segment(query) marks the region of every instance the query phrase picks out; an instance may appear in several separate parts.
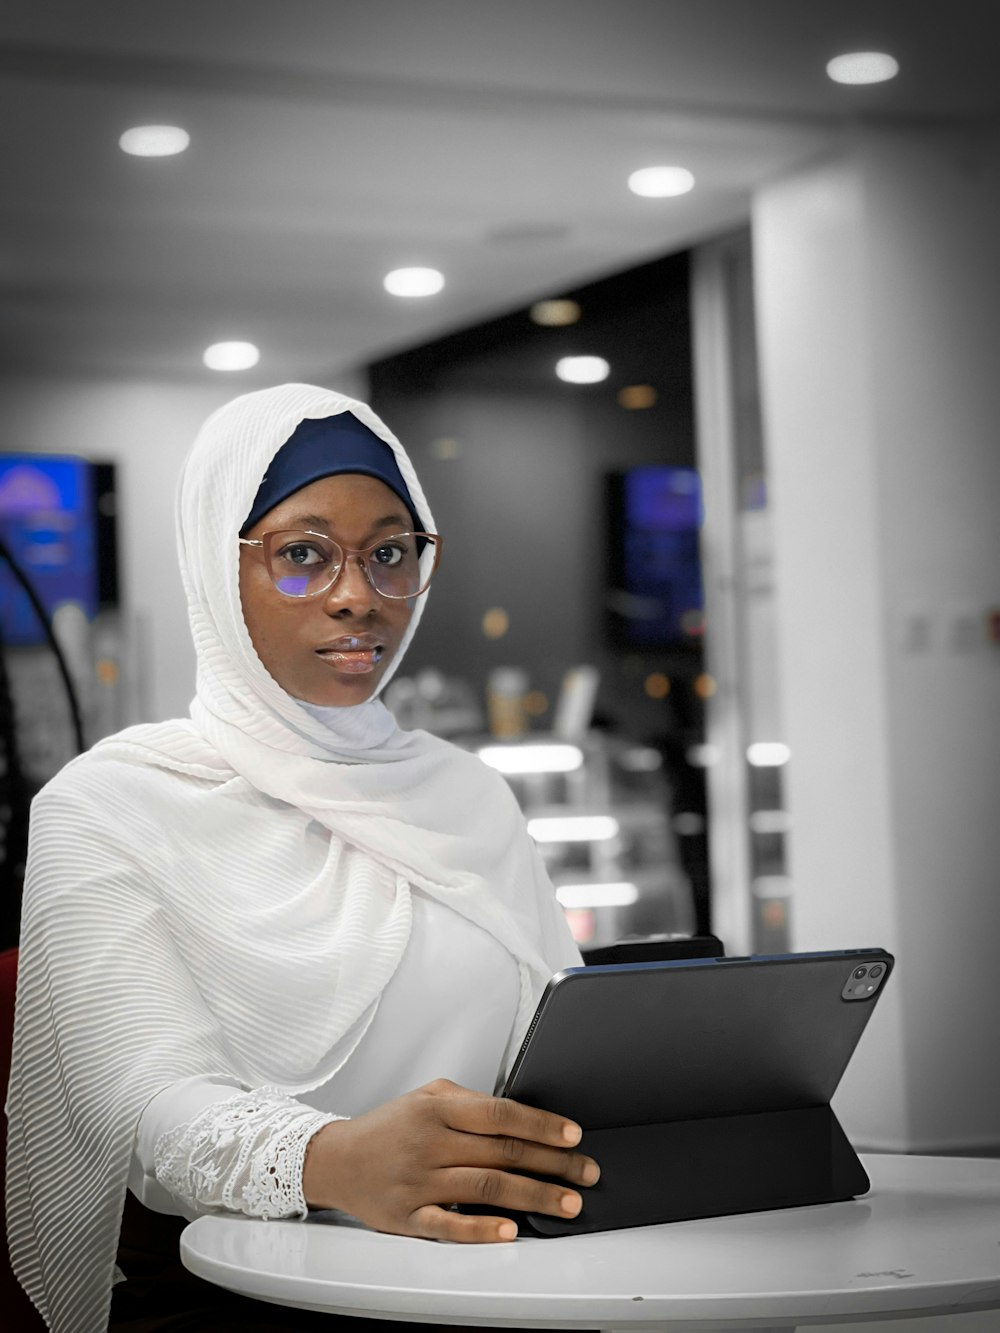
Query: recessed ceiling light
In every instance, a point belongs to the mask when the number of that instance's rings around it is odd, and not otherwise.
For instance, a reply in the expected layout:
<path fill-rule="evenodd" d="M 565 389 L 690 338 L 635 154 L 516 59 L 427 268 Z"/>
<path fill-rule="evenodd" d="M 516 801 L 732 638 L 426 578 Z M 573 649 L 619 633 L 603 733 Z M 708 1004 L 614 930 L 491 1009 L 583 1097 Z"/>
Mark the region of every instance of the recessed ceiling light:
<path fill-rule="evenodd" d="M 444 283 L 444 276 L 437 269 L 422 267 L 395 269 L 386 275 L 383 282 L 386 291 L 398 297 L 421 297 L 435 294 L 442 290 Z"/>
<path fill-rule="evenodd" d="M 630 905 L 636 902 L 639 896 L 638 888 L 633 882 L 620 881 L 616 882 L 601 882 L 560 885 L 556 891 L 557 900 L 566 908 L 608 907 Z"/>
<path fill-rule="evenodd" d="M 887 81 L 895 77 L 899 71 L 899 65 L 895 58 L 888 54 L 876 52 L 858 52 L 842 54 L 830 60 L 825 69 L 831 80 L 839 83 L 856 85 L 877 83 Z"/>
<path fill-rule="evenodd" d="M 682 166 L 651 166 L 633 172 L 628 179 L 628 186 L 631 191 L 643 197 L 673 197 L 687 193 L 693 188 L 695 181 L 693 174 Z"/>
<path fill-rule="evenodd" d="M 538 325 L 551 327 L 566 326 L 579 321 L 582 313 L 580 305 L 575 301 L 567 299 L 550 299 L 537 302 L 530 307 L 529 314 L 531 320 Z"/>
<path fill-rule="evenodd" d="M 789 748 L 786 744 L 778 742 L 754 742 L 747 749 L 747 760 L 753 767 L 779 767 L 788 762 L 791 753 Z"/>
<path fill-rule="evenodd" d="M 482 617 L 482 632 L 486 637 L 496 639 L 503 637 L 509 631 L 509 615 L 502 607 L 494 607 L 487 610 Z"/>
<path fill-rule="evenodd" d="M 252 343 L 240 341 L 214 343 L 206 349 L 203 355 L 204 364 L 209 368 L 218 371 L 237 371 L 251 368 L 257 364 L 260 356 L 259 349 Z"/>
<path fill-rule="evenodd" d="M 569 383 L 580 384 L 598 383 L 607 378 L 610 372 L 609 363 L 602 357 L 586 355 L 584 356 L 569 356 L 561 358 L 556 364 L 556 374 L 562 380 Z"/>
<path fill-rule="evenodd" d="M 185 130 L 177 126 L 163 125 L 135 126 L 127 130 L 120 136 L 119 145 L 124 152 L 131 155 L 147 157 L 169 156 L 181 153 L 189 146 L 190 136 Z"/>
<path fill-rule="evenodd" d="M 557 842 L 602 841 L 616 837 L 619 831 L 619 821 L 612 816 L 590 815 L 535 817 L 528 820 L 528 833 L 537 842 Z"/>
<path fill-rule="evenodd" d="M 546 773 L 569 772 L 579 769 L 583 763 L 583 753 L 577 746 L 563 743 L 545 742 L 536 744 L 504 745 L 487 745 L 476 751 L 483 762 L 503 773 L 514 775 L 533 773 Z"/>
<path fill-rule="evenodd" d="M 651 408 L 657 403 L 658 397 L 657 391 L 653 386 L 646 384 L 636 384 L 623 387 L 617 394 L 617 401 L 620 406 L 629 410 L 639 410 Z"/>

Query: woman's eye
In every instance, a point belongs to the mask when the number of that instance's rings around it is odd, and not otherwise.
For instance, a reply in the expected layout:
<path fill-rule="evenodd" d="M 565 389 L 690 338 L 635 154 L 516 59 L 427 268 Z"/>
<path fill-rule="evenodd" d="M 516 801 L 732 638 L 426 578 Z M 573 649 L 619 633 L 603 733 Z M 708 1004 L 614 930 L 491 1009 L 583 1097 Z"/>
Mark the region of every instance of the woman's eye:
<path fill-rule="evenodd" d="M 400 563 L 406 555 L 406 549 L 403 545 L 396 543 L 386 543 L 376 548 L 372 553 L 372 560 L 384 566 L 391 566 Z"/>
<path fill-rule="evenodd" d="M 293 543 L 281 548 L 278 554 L 280 558 L 296 565 L 302 566 L 328 562 L 331 556 L 320 547 L 309 543 Z"/>

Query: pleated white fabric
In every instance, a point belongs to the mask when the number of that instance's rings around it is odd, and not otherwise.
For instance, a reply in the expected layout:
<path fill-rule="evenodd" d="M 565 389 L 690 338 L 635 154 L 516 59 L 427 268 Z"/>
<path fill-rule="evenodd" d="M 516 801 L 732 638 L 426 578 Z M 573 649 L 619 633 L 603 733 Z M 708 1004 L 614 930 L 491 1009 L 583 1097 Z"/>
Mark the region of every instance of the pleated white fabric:
<path fill-rule="evenodd" d="M 432 531 L 433 519 L 406 452 L 368 406 L 310 385 L 288 385 L 241 397 L 209 418 L 184 465 L 178 503 L 178 543 L 198 661 L 198 683 L 190 720 L 130 728 L 73 762 L 45 788 L 33 805 L 12 1076 L 9 1092 L 8 1234 L 16 1274 L 55 1333 L 96 1333 L 106 1327 L 117 1237 L 134 1133 L 145 1103 L 176 1079 L 209 1074 L 301 1094 L 329 1079 L 348 1052 L 406 948 L 411 922 L 410 887 L 416 886 L 492 934 L 518 960 L 521 982 L 515 1038 L 526 1026 L 542 989 L 552 973 L 581 960 L 508 785 L 475 757 L 424 732 L 403 733 L 379 700 L 315 715 L 286 693 L 260 664 L 243 622 L 239 599 L 237 534 L 269 461 L 301 420 L 350 410 L 393 448 L 421 520 Z M 421 618 L 419 599 L 403 648 Z M 456 995 L 456 1013 L 476 998 Z"/>

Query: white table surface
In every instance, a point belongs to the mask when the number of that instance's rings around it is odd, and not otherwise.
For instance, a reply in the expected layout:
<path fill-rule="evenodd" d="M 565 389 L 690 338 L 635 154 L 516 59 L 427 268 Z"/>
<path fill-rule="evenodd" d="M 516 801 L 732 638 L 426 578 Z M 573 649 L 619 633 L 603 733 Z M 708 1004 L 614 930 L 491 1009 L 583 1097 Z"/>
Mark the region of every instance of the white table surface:
<path fill-rule="evenodd" d="M 872 1182 L 872 1192 L 854 1201 L 564 1238 L 520 1238 L 513 1243 L 469 1247 L 388 1235 L 322 1220 L 262 1222 L 237 1216 L 199 1218 L 185 1229 L 181 1241 L 181 1260 L 196 1275 L 245 1295 L 290 1306 L 408 1321 L 518 1327 L 696 1330 L 780 1328 L 1000 1308 L 1000 1160 L 881 1155 L 862 1156 Z"/>

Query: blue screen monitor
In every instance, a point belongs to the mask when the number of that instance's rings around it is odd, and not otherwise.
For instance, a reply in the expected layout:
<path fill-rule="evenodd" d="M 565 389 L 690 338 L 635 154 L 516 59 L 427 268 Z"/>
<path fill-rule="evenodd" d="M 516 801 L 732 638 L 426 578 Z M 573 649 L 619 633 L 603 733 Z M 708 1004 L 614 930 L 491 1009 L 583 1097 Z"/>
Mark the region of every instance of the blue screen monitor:
<path fill-rule="evenodd" d="M 100 594 L 97 541 L 97 518 L 94 465 L 72 455 L 0 454 L 0 535 L 31 584 L 50 618 L 62 603 L 75 602 L 91 620 L 99 610 Z M 0 559 L 0 634 L 7 645 L 36 645 L 45 642 L 45 632 L 31 603 L 4 559 Z"/>
<path fill-rule="evenodd" d="M 703 514 L 700 477 L 694 468 L 653 464 L 637 466 L 609 476 L 609 572 L 608 607 L 612 639 L 624 646 L 640 649 L 698 644 L 702 635 L 704 602 L 699 537 Z"/>

